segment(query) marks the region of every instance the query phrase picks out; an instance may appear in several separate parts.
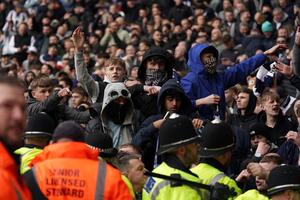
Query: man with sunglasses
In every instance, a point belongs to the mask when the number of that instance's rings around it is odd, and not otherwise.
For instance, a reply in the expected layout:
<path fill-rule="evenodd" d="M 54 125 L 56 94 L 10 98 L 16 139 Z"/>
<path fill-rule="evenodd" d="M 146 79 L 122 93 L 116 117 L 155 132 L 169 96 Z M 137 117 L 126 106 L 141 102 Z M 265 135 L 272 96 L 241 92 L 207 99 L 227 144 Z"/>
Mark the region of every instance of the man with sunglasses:
<path fill-rule="evenodd" d="M 105 134 L 109 134 L 112 138 L 114 147 L 118 147 L 123 144 L 130 143 L 132 139 L 133 134 L 135 133 L 137 121 L 135 117 L 133 105 L 131 98 L 131 95 L 123 83 L 111 83 L 106 86 L 104 91 L 104 95 L 102 107 L 100 116 L 91 120 L 87 126 L 87 131 L 92 134 L 101 131 Z"/>

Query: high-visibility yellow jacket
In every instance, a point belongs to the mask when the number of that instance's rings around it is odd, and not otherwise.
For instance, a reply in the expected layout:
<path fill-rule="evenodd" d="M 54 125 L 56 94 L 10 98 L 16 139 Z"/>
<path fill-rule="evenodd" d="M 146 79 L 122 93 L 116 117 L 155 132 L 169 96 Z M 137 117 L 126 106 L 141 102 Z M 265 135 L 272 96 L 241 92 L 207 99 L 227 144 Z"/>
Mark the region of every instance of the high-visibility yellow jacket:
<path fill-rule="evenodd" d="M 149 177 L 144 187 L 143 192 L 143 200 L 196 200 L 200 200 L 201 198 L 202 193 L 199 188 L 194 188 L 190 186 L 182 184 L 182 185 L 175 186 L 171 185 L 170 181 L 153 177 Z M 152 171 L 155 173 L 161 174 L 169 176 L 172 174 L 179 174 L 183 180 L 184 179 L 191 181 L 200 183 L 200 181 L 198 177 L 192 175 L 180 170 L 173 168 L 169 166 L 165 163 L 164 162 Z"/>
<path fill-rule="evenodd" d="M 242 194 L 235 199 L 238 200 L 269 200 L 269 198 L 268 197 L 263 195 L 258 191 L 254 189 L 253 189 L 251 190 L 250 190 Z"/>
<path fill-rule="evenodd" d="M 23 174 L 30 169 L 29 165 L 31 161 L 34 158 L 43 151 L 41 150 L 43 149 L 35 148 L 37 147 L 32 148 L 26 147 L 22 147 L 18 149 L 13 153 L 20 155 L 21 162 L 20 166 L 20 170 L 21 174 Z"/>
<path fill-rule="evenodd" d="M 122 175 L 121 177 L 124 182 L 127 186 L 129 190 L 129 191 L 133 198 L 135 197 L 135 194 L 132 183 L 130 181 L 125 175 Z"/>
<path fill-rule="evenodd" d="M 191 169 L 192 172 L 198 175 L 200 179 L 203 184 L 212 185 L 213 185 L 217 182 L 226 185 L 236 193 L 233 198 L 229 198 L 229 199 L 233 199 L 235 198 L 242 193 L 241 189 L 239 188 L 234 180 L 227 176 L 221 171 L 214 167 L 208 164 L 205 163 L 201 163 L 195 167 Z M 205 199 L 209 199 L 209 192 L 205 192 Z"/>

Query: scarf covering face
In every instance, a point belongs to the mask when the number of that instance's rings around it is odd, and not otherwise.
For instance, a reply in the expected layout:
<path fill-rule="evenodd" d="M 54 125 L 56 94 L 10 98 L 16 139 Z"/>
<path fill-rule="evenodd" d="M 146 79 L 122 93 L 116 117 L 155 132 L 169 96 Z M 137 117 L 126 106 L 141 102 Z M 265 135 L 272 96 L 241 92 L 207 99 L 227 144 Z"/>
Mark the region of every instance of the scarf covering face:
<path fill-rule="evenodd" d="M 119 124 L 119 125 L 123 123 L 125 119 L 128 109 L 129 102 L 128 101 L 123 105 L 121 105 L 112 101 L 107 107 L 107 114 L 110 120 L 111 119 L 115 124 Z"/>
<path fill-rule="evenodd" d="M 165 82 L 167 79 L 167 72 L 162 70 L 156 69 L 146 69 L 146 76 L 145 85 L 150 86 L 156 86 L 160 84 L 161 83 Z"/>
<path fill-rule="evenodd" d="M 211 58 L 205 60 L 203 63 L 205 67 L 206 68 L 204 68 L 206 72 L 210 74 L 214 74 L 216 71 L 216 65 L 217 61 L 215 57 L 211 57 Z"/>

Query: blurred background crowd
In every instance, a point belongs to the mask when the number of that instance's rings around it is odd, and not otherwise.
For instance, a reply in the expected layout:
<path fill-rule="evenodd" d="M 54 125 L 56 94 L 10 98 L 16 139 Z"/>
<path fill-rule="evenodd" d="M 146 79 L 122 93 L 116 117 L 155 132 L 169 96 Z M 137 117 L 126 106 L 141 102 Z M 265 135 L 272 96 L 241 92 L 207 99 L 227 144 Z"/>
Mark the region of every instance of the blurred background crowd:
<path fill-rule="evenodd" d="M 37 146 L 40 150 L 47 145 L 56 126 L 68 120 L 73 120 L 83 128 L 85 136 L 79 139 L 62 132 L 67 130 L 77 132 L 81 129 L 71 124 L 71 129 L 63 128 L 56 132 L 56 137 L 65 138 L 88 143 L 92 148 L 98 148 L 111 164 L 119 168 L 132 182 L 136 198 L 140 199 L 146 178 L 143 174 L 146 169 L 150 171 L 167 159 L 156 154 L 163 142 L 170 145 L 184 139 L 178 135 L 178 141 L 169 141 L 159 134 L 160 127 L 173 113 L 188 116 L 199 136 L 220 129 L 214 128 L 203 131 L 207 124 L 222 124 L 226 122 L 235 138 L 231 158 L 223 163 L 226 173 L 236 180 L 236 194 L 255 188 L 264 192 L 268 184 L 250 179 L 256 174 L 249 163 L 265 163 L 299 165 L 300 136 L 298 135 L 300 119 L 300 102 L 299 98 L 300 78 L 300 1 L 292 0 L 113 0 L 1 0 L 0 5 L 0 74 L 20 79 L 25 89 L 26 111 L 28 121 L 25 136 L 25 147 Z M 48 134 L 45 141 L 34 140 L 46 134 L 34 135 L 35 131 Z M 21 169 L 22 173 L 30 169 L 28 161 Z M 43 117 L 35 118 L 42 113 L 51 118 L 39 121 Z M 187 167 L 198 164 L 194 159 Z M 217 145 L 217 135 L 211 145 Z M 133 166 L 136 171 L 128 175 Z M 23 155 L 24 151 L 20 150 L 15 153 Z M 129 163 L 131 159 L 135 160 L 135 164 Z M 45 128 L 49 130 L 36 130 Z"/>

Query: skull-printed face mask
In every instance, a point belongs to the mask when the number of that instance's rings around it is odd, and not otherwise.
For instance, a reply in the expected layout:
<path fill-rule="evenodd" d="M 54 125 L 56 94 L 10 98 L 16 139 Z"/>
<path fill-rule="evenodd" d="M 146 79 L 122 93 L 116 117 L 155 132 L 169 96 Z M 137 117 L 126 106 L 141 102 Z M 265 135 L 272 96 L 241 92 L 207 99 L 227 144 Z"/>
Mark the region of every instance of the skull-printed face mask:
<path fill-rule="evenodd" d="M 205 55 L 201 56 L 201 59 L 204 65 L 205 71 L 210 74 L 214 74 L 216 71 L 217 59 L 212 55 L 214 54 L 209 53 L 207 54 L 203 54 Z"/>

